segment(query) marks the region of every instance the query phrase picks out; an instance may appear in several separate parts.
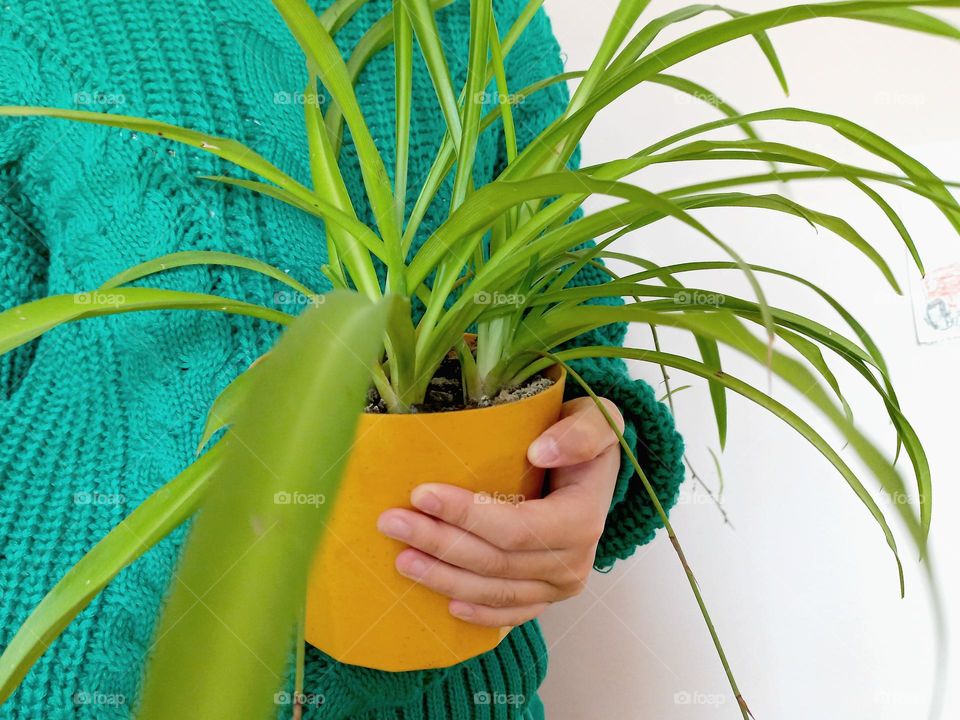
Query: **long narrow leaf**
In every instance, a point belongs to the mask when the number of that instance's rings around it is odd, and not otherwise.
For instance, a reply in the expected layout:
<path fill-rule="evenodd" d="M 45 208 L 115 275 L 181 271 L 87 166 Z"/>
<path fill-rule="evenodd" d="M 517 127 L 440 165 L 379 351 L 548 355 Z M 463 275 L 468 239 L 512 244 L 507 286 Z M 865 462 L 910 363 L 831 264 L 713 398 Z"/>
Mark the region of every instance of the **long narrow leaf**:
<path fill-rule="evenodd" d="M 316 293 L 297 281 L 287 273 L 261 261 L 232 253 L 212 251 L 183 251 L 165 255 L 137 265 L 113 277 L 101 286 L 100 290 L 109 290 L 160 272 L 176 268 L 201 265 L 220 265 L 241 268 L 262 274 L 286 285 L 307 297 L 314 297 Z"/>
<path fill-rule="evenodd" d="M 131 564 L 189 518 L 198 509 L 212 475 L 222 460 L 222 448 L 216 446 L 172 480 L 148 497 L 125 519 L 102 539 L 61 578 L 34 609 L 7 646 L 0 657 L 0 704 L 7 700 L 34 664 L 53 642 L 123 568 Z"/>
<path fill-rule="evenodd" d="M 276 711 L 273 695 L 281 687 L 306 589 L 307 572 L 340 481 L 382 342 L 391 301 L 375 304 L 355 294 L 337 291 L 299 317 L 257 369 L 254 385 L 225 438 L 225 456 L 210 482 L 210 491 L 195 524 L 160 624 L 139 714 L 140 720 L 180 720 L 188 716 L 216 720 L 267 717 Z M 191 688 L 190 692 L 170 692 L 170 688 Z"/>
<path fill-rule="evenodd" d="M 342 213 L 352 226 L 361 226 L 356 210 L 352 202 L 321 114 L 315 76 L 311 74 L 305 96 L 304 113 L 314 194 L 323 202 L 328 203 Z M 365 232 L 354 234 L 335 222 L 327 222 L 328 253 L 330 261 L 335 267 L 341 286 L 348 286 L 340 264 L 345 265 L 358 289 L 372 299 L 378 298 L 381 293 L 380 283 L 369 252 L 365 250 L 364 245 L 375 241 Z"/>
<path fill-rule="evenodd" d="M 62 324 L 76 320 L 148 310 L 167 310 L 174 309 L 211 311 L 250 316 L 284 325 L 293 320 L 290 315 L 269 308 L 211 295 L 176 291 L 141 288 L 116 288 L 112 290 L 52 296 L 28 303 L 0 313 L 0 355 L 34 339 Z"/>
<path fill-rule="evenodd" d="M 17 117 L 48 117 L 128 130 L 132 132 L 148 134 L 200 149 L 222 158 L 271 182 L 302 199 L 309 196 L 309 191 L 251 149 L 234 140 L 215 136 L 148 119 L 103 113 L 42 107 L 0 107 L 0 116 Z"/>
<path fill-rule="evenodd" d="M 685 357 L 661 352 L 623 348 L 580 348 L 557 353 L 562 359 L 569 360 L 602 354 L 656 363 L 684 371 L 705 378 L 715 378 L 729 389 L 760 405 L 780 418 L 812 444 L 841 474 L 880 526 L 897 561 L 901 593 L 903 592 L 903 573 L 896 546 L 896 541 L 883 513 L 870 494 L 839 454 L 803 419 L 783 404 L 744 381 L 727 373 L 718 376 L 709 367 Z M 857 436 L 857 445 L 869 444 L 867 440 L 851 429 L 851 434 Z"/>
<path fill-rule="evenodd" d="M 396 223 L 393 207 L 393 194 L 388 173 L 359 106 L 347 68 L 334 41 L 307 3 L 303 0 L 272 0 L 293 35 L 325 86 L 341 108 L 357 149 L 361 173 L 370 204 L 382 236 L 387 243 L 399 242 L 399 229 Z"/>

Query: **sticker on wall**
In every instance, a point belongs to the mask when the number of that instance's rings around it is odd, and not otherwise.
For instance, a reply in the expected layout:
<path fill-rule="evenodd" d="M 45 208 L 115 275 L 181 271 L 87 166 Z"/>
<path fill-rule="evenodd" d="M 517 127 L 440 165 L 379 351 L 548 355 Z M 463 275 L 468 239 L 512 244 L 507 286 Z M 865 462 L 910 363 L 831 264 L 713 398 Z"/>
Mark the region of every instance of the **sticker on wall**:
<path fill-rule="evenodd" d="M 911 286 L 917 337 L 919 343 L 934 343 L 947 339 L 960 337 L 960 262 L 928 270 L 924 278 L 911 278 Z"/>
<path fill-rule="evenodd" d="M 960 338 L 960 255 L 957 250 L 957 239 L 954 231 L 939 213 L 930 213 L 929 208 L 918 207 L 911 228 L 925 266 L 925 274 L 922 278 L 909 258 L 908 276 L 918 343 L 929 344 Z M 960 175 L 960 144 L 953 142 L 935 142 L 914 145 L 907 151 L 942 178 L 955 179 Z M 920 204 L 915 198 L 901 208 L 907 211 Z"/>

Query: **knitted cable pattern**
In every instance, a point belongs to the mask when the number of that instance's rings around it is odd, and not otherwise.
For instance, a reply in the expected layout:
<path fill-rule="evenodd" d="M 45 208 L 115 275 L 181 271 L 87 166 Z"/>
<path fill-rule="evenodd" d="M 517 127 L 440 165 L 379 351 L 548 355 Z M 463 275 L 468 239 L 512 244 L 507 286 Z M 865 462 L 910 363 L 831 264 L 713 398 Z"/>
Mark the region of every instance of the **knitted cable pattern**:
<path fill-rule="evenodd" d="M 228 382 L 273 344 L 277 329 L 256 320 L 195 312 L 154 312 L 116 316 L 67 325 L 0 359 L 0 646 L 4 646 L 42 596 L 77 560 L 145 498 L 190 462 L 207 408 Z M 319 222 L 276 201 L 195 179 L 236 171 L 215 158 L 132 133 L 58 121 L 27 119 L 0 123 L 0 309 L 49 294 L 87 291 L 128 266 L 164 253 L 195 249 L 239 252 L 278 265 L 313 287 L 325 287 L 323 227 Z M 0 7 L 0 103 L 51 105 L 146 116 L 242 140 L 302 182 L 309 178 L 302 113 L 303 57 L 267 0 L 182 0 L 176 3 L 141 0 L 7 0 Z M 119 719 L 131 715 L 159 609 L 187 531 L 183 527 L 125 571 L 86 609 L 41 658 L 12 699 L 0 709 L 0 719 Z M 546 649 L 536 621 L 515 629 L 496 650 L 447 670 L 394 674 L 341 665 L 312 648 L 308 654 L 306 691 L 324 700 L 307 708 L 306 717 L 323 719 L 522 718 L 546 672 Z M 597 390 L 615 400 L 627 418 L 627 434 L 666 507 L 673 504 L 682 475 L 682 445 L 668 413 L 645 383 L 629 379 L 622 361 L 582 361 L 578 369 Z M 659 523 L 631 468 L 624 466 L 596 561 L 603 569 L 651 538 Z M 264 278 L 236 268 L 182 268 L 144 282 L 177 290 L 218 293 L 296 311 L 295 301 Z M 375 56 L 360 78 L 358 97 L 389 169 L 394 143 L 392 50 Z M 410 187 L 420 186 L 445 129 L 425 65 L 416 60 Z M 546 15 L 539 13 L 508 60 L 509 84 L 517 90 L 562 69 L 562 61 Z M 460 1 L 437 14 L 455 83 L 464 82 L 470 4 Z M 522 144 L 560 114 L 568 94 L 558 86 L 526 99 L 515 108 Z M 391 5 L 390 0 L 372 0 L 336 37 L 347 53 Z M 489 182 L 503 162 L 503 147 L 494 133 L 485 133 L 478 148 L 477 182 Z M 344 175 L 355 201 L 363 195 L 355 149 L 347 136 L 343 155 Z M 450 198 L 447 184 L 425 220 L 420 240 L 441 222 Z M 494 10 L 503 33 L 525 3 L 497 0 Z M 614 325 L 580 340 L 584 344 L 621 342 L 624 328 Z M 600 273 L 588 268 L 577 282 L 600 282 Z M 361 219 L 372 220 L 361 202 Z"/>

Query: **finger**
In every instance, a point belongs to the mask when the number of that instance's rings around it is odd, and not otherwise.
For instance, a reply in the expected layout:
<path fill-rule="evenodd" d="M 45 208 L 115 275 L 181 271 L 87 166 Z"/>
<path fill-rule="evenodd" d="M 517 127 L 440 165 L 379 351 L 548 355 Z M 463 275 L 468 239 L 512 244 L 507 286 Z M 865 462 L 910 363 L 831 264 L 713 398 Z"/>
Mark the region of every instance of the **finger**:
<path fill-rule="evenodd" d="M 567 492 L 564 498 L 552 493 L 543 499 L 526 501 L 518 504 L 491 502 L 489 496 L 476 494 L 462 488 L 441 484 L 427 484 L 416 487 L 411 496 L 411 502 L 418 510 L 480 537 L 496 547 L 510 552 L 556 550 L 573 547 L 579 544 L 579 535 L 589 529 L 583 522 L 584 514 L 575 497 L 579 492 Z"/>
<path fill-rule="evenodd" d="M 513 580 L 483 577 L 443 562 L 414 549 L 408 549 L 399 554 L 396 561 L 396 567 L 401 574 L 447 597 L 471 603 L 501 608 L 535 604 L 563 599 L 558 589 L 548 583 L 534 580 Z"/>
<path fill-rule="evenodd" d="M 570 558 L 566 558 L 563 551 L 534 551 L 508 552 L 463 529 L 418 512 L 401 509 L 392 509 L 383 513 L 378 520 L 378 529 L 386 535 L 447 563 L 486 577 L 497 577 L 511 579 L 537 579 L 557 584 L 570 582 L 574 571 L 567 572 L 566 564 L 580 565 Z"/>
<path fill-rule="evenodd" d="M 476 535 L 498 548 L 512 552 L 568 549 L 596 543 L 603 531 L 620 465 L 620 453 L 616 447 L 610 447 L 601 456 L 590 462 L 567 468 L 558 468 L 551 472 L 552 491 L 545 498 L 525 501 L 518 504 L 491 502 L 489 496 L 478 495 L 462 488 L 441 484 L 426 484 L 416 487 L 411 496 L 412 505 L 423 512 Z"/>
<path fill-rule="evenodd" d="M 618 439 L 603 414 L 591 398 L 577 398 L 564 404 L 560 420 L 538 437 L 528 449 L 528 458 L 532 465 L 543 468 L 555 468 L 580 464 L 592 460 L 617 443 Z M 602 403 L 622 433 L 624 425 L 622 415 L 612 401 L 601 398 Z"/>
<path fill-rule="evenodd" d="M 536 604 L 523 607 L 495 608 L 454 600 L 450 602 L 449 608 L 452 615 L 473 624 L 488 627 L 510 627 L 517 626 L 530 621 L 542 614 L 549 604 L 545 603 Z"/>
<path fill-rule="evenodd" d="M 611 446 L 592 461 L 575 466 L 556 468 L 550 471 L 550 492 L 545 499 L 551 499 L 554 503 L 572 506 L 581 516 L 605 519 L 609 511 L 621 466 L 622 456 L 618 446 Z"/>

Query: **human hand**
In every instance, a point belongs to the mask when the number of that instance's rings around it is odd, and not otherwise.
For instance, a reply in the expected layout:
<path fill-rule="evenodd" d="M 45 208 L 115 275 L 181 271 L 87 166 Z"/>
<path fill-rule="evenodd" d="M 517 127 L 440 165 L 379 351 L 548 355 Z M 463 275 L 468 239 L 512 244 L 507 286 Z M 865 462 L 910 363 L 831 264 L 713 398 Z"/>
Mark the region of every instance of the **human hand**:
<path fill-rule="evenodd" d="M 463 488 L 441 484 L 425 484 L 415 488 L 410 499 L 417 511 L 395 508 L 382 513 L 378 521 L 379 531 L 410 546 L 399 554 L 395 566 L 404 575 L 452 599 L 448 607 L 452 615 L 475 624 L 494 627 L 515 626 L 539 616 L 549 604 L 583 592 L 608 513 L 620 465 L 618 439 L 591 398 L 577 398 L 564 404 L 560 420 L 529 446 L 528 458 L 534 466 L 550 469 L 550 493 L 543 498 L 517 504 L 480 502 L 477 495 Z M 622 432 L 623 418 L 612 401 L 602 400 Z"/>

